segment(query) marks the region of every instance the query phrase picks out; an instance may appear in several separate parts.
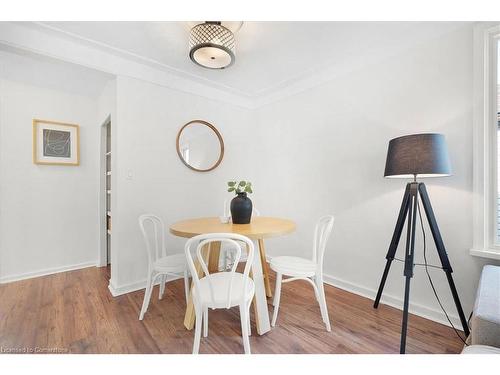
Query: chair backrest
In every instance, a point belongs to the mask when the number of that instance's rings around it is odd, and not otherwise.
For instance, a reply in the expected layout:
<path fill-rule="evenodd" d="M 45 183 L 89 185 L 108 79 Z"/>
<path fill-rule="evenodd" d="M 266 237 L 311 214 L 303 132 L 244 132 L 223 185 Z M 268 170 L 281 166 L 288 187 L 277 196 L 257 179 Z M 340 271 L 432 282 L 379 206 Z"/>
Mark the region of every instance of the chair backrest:
<path fill-rule="evenodd" d="M 231 216 L 230 208 L 230 204 L 231 200 L 229 199 L 225 199 L 224 204 L 224 216 L 229 217 L 227 216 Z M 260 216 L 260 211 L 254 206 L 253 205 L 252 212 L 252 216 Z"/>
<path fill-rule="evenodd" d="M 142 214 L 138 219 L 140 228 L 144 239 L 148 256 L 149 265 L 151 266 L 157 259 L 166 256 L 164 224 L 161 218 L 152 214 Z"/>
<path fill-rule="evenodd" d="M 323 260 L 327 242 L 331 234 L 334 222 L 334 217 L 331 215 L 327 215 L 320 218 L 317 223 L 315 229 L 314 233 L 313 252 L 313 256 L 312 260 L 317 264 L 317 269 L 321 272 L 323 265 Z"/>
<path fill-rule="evenodd" d="M 196 258 L 200 264 L 204 275 L 207 276 L 212 301 L 215 305 L 214 292 L 214 287 L 211 281 L 209 272 L 206 261 L 203 256 L 202 251 L 205 246 L 209 246 L 213 242 L 221 242 L 221 244 L 227 244 L 236 249 L 235 256 L 235 261 L 230 271 L 225 273 L 230 273 L 230 282 L 227 290 L 222 292 L 226 295 L 225 303 L 227 308 L 231 307 L 233 302 L 231 298 L 233 287 L 234 275 L 242 254 L 242 244 L 246 246 L 248 253 L 247 260 L 242 274 L 248 277 L 253 260 L 254 254 L 254 244 L 249 238 L 242 235 L 230 233 L 211 233 L 209 234 L 202 234 L 191 238 L 186 242 L 185 251 L 188 266 L 192 276 L 195 288 L 195 297 L 200 301 L 200 279 L 193 260 L 193 247 L 195 250 Z M 247 295 L 249 286 L 247 280 L 249 279 L 245 277 L 244 292 L 243 296 Z"/>

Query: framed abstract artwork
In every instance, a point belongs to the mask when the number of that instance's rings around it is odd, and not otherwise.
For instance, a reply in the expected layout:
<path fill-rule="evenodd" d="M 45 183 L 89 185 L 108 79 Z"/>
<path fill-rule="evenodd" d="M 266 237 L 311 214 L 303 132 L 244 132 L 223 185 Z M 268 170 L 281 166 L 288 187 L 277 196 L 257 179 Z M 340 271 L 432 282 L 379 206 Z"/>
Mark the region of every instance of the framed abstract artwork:
<path fill-rule="evenodd" d="M 79 126 L 74 124 L 70 124 L 52 121 L 33 119 L 33 161 L 35 164 L 56 165 L 66 165 L 75 166 L 79 165 Z"/>

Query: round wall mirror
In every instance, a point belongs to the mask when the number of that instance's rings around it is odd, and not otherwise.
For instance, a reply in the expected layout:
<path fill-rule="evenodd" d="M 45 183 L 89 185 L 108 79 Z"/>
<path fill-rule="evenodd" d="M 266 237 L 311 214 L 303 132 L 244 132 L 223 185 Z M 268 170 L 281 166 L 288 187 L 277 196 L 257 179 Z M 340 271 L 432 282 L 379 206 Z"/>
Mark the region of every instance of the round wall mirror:
<path fill-rule="evenodd" d="M 216 168 L 222 160 L 224 153 L 224 143 L 221 135 L 213 125 L 205 121 L 199 120 L 193 120 L 184 125 L 178 132 L 176 143 L 177 152 L 182 162 L 191 169 L 202 172 L 210 171 Z"/>

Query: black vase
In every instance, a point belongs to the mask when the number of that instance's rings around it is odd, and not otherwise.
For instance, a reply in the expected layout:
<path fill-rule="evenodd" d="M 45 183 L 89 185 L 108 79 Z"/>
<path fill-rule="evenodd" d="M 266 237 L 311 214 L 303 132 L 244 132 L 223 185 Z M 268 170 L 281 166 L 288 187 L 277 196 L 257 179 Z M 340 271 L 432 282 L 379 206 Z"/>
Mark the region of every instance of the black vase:
<path fill-rule="evenodd" d="M 232 219 L 232 224 L 246 224 L 250 223 L 251 219 L 252 211 L 252 201 L 247 196 L 246 191 L 241 193 L 237 193 L 237 196 L 231 200 L 230 208 Z"/>

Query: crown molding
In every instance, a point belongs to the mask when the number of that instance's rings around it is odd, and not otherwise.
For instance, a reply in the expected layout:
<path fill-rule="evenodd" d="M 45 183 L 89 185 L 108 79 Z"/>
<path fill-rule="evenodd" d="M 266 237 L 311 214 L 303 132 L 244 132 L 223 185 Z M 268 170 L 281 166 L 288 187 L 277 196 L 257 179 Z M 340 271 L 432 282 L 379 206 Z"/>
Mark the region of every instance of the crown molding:
<path fill-rule="evenodd" d="M 76 41 L 64 36 L 43 32 L 32 27 L 27 27 L 21 23 L 5 22 L 0 22 L 0 44 L 18 49 L 83 66 L 117 76 L 124 76 L 134 78 L 214 100 L 224 102 L 248 109 L 254 108 L 253 100 L 247 96 L 223 86 L 216 87 L 208 82 L 204 82 L 194 77 L 190 77 L 169 69 L 166 65 L 161 66 L 153 61 L 147 62 L 141 57 L 134 57 L 125 52 L 126 56 L 121 55 L 116 49 L 112 52 L 104 46 L 98 47 L 88 42 Z"/>
<path fill-rule="evenodd" d="M 364 69 L 368 66 L 378 64 L 384 61 L 392 59 L 400 53 L 414 47 L 415 43 L 398 47 L 379 55 L 373 54 L 362 59 L 346 59 L 339 61 L 331 61 L 316 68 L 305 71 L 301 74 L 282 81 L 279 83 L 260 90 L 253 98 L 253 109 L 257 109 L 296 95 L 311 89 L 319 87 L 340 77 L 348 75 Z M 450 31 L 455 31 L 460 28 L 467 27 L 472 29 L 473 23 L 459 23 Z M 447 30 L 442 33 L 446 33 L 451 30 Z M 498 21 L 494 23 L 498 26 Z M 419 44 L 424 43 L 421 40 Z"/>
<path fill-rule="evenodd" d="M 281 82 L 274 84 L 252 93 L 241 90 L 195 74 L 189 73 L 154 59 L 148 58 L 126 50 L 112 46 L 108 44 L 70 32 L 42 22 L 33 22 L 25 24 L 36 26 L 44 30 L 99 49 L 158 69 L 217 89 L 223 90 L 254 102 L 248 104 L 252 108 L 257 108 L 261 106 L 296 94 L 322 84 L 332 79 L 341 74 L 338 70 L 338 66 L 332 69 L 334 62 L 328 62 L 324 64 L 319 68 L 307 70 L 293 77 L 285 79 Z M 232 31 L 236 33 L 242 25 L 243 21 L 236 29 Z M 193 26 L 201 22 L 192 22 Z M 352 70 L 352 64 L 350 64 L 348 70 Z"/>
<path fill-rule="evenodd" d="M 196 74 L 190 73 L 161 62 L 155 59 L 149 58 L 102 42 L 73 33 L 67 31 L 44 23 L 45 22 L 32 22 L 25 25 L 29 26 L 32 25 L 46 32 L 50 32 L 54 35 L 62 37 L 74 41 L 79 42 L 84 44 L 121 57 L 130 59 L 137 62 L 166 72 L 187 79 L 218 89 L 227 91 L 227 92 L 247 98 L 249 97 L 248 93 L 231 86 L 225 85 L 221 83 Z"/>
<path fill-rule="evenodd" d="M 200 76 L 183 71 L 158 61 L 90 39 L 60 29 L 40 22 L 0 22 L 0 44 L 80 65 L 114 75 L 119 75 L 138 79 L 173 89 L 244 108 L 254 110 L 320 86 L 339 77 L 391 57 L 391 53 L 362 59 L 356 59 L 328 62 L 319 67 L 305 71 L 300 74 L 255 92 L 244 91 Z"/>
<path fill-rule="evenodd" d="M 326 64 L 320 69 L 311 70 L 254 93 L 245 92 L 193 74 L 187 73 L 163 63 L 97 41 L 80 36 L 40 22 L 0 22 L 0 43 L 10 47 L 80 65 L 114 75 L 134 78 L 214 100 L 224 102 L 248 109 L 254 110 L 321 85 L 344 73 L 355 69 L 354 64 L 344 64 L 345 66 Z"/>

